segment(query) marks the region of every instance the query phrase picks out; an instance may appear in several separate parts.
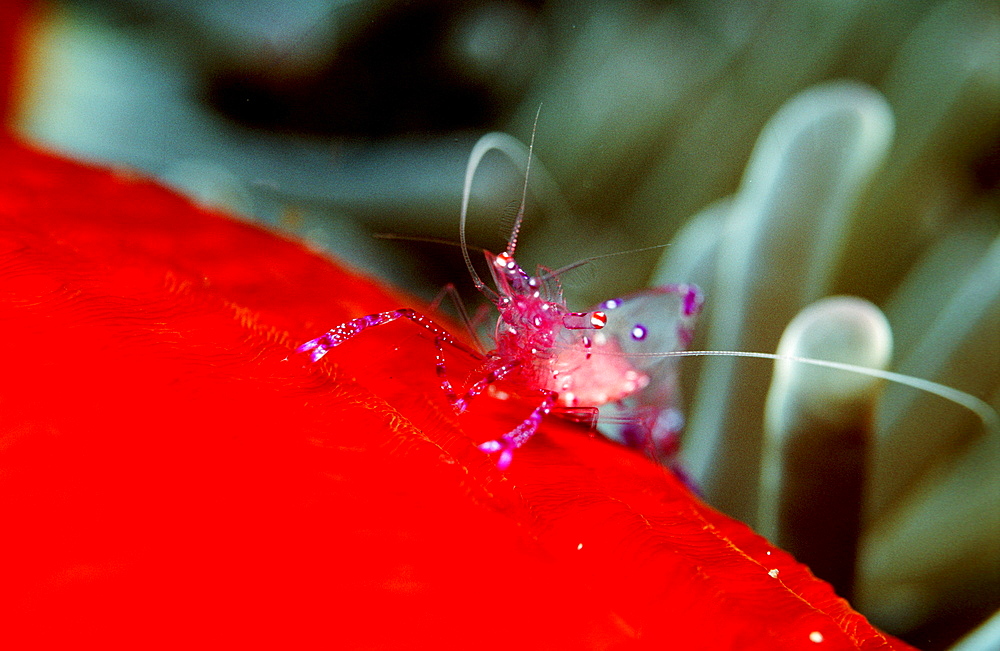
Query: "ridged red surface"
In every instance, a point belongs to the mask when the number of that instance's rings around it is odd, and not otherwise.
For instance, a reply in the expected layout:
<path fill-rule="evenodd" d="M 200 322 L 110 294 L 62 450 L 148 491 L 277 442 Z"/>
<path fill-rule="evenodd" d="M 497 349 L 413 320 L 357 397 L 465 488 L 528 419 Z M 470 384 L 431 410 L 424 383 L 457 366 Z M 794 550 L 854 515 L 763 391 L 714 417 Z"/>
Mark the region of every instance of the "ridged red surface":
<path fill-rule="evenodd" d="M 512 467 L 501 474 L 475 446 L 523 416 L 526 405 L 482 399 L 469 415 L 454 416 L 437 387 L 431 342 L 407 321 L 376 328 L 310 366 L 291 354 L 295 345 L 350 317 L 407 304 L 407 299 L 286 239 L 238 221 L 199 210 L 169 191 L 131 175 L 84 167 L 5 140 L 0 149 L 0 648 L 71 648 L 238 647 L 362 649 L 906 649 L 905 645 L 878 632 L 803 567 L 743 526 L 703 505 L 667 472 L 625 449 L 553 420 L 516 455 Z"/>

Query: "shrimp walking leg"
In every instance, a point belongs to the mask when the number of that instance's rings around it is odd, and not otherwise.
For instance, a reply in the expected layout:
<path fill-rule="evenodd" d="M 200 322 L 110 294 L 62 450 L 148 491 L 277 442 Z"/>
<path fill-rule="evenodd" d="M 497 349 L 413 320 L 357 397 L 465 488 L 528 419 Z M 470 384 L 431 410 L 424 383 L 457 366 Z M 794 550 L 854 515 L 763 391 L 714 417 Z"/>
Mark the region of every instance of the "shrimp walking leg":
<path fill-rule="evenodd" d="M 549 392 L 538 407 L 520 424 L 512 430 L 503 435 L 500 439 L 488 441 L 479 445 L 479 449 L 486 453 L 501 452 L 496 464 L 498 469 L 503 470 L 509 466 L 513 455 L 513 451 L 518 448 L 534 435 L 543 417 L 549 413 L 554 405 L 559 394 Z"/>
<path fill-rule="evenodd" d="M 458 413 L 463 413 L 467 408 L 470 400 L 483 392 L 491 385 L 500 380 L 522 364 L 520 360 L 502 364 L 486 372 L 485 376 L 469 387 L 463 395 L 459 397 L 454 390 L 446 374 L 442 346 L 438 343 L 438 361 L 437 366 L 438 374 L 442 381 L 442 387 L 449 401 Z"/>
<path fill-rule="evenodd" d="M 401 318 L 406 318 L 421 326 L 435 336 L 435 340 L 446 343 L 477 358 L 482 358 L 480 354 L 458 341 L 444 329 L 428 317 L 409 308 L 394 310 L 366 315 L 346 322 L 333 328 L 322 335 L 301 345 L 295 351 L 299 353 L 308 353 L 311 361 L 315 362 L 322 358 L 329 350 L 346 342 L 370 327 L 387 324 Z"/>

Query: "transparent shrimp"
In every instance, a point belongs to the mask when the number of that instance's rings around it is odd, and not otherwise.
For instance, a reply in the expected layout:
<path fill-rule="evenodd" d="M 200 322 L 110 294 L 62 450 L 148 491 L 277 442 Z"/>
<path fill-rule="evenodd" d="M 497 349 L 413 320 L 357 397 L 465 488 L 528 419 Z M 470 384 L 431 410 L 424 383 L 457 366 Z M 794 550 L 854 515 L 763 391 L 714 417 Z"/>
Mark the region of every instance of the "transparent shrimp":
<path fill-rule="evenodd" d="M 615 338 L 600 335 L 608 320 L 605 310 L 575 312 L 566 307 L 557 273 L 541 267 L 534 277 L 523 270 L 513 258 L 523 217 L 527 185 L 506 249 L 499 254 L 485 253 L 496 291 L 486 286 L 472 265 L 465 239 L 465 225 L 473 176 L 480 160 L 490 149 L 502 147 L 505 134 L 488 134 L 472 150 L 465 179 L 460 224 L 461 249 L 475 286 L 494 304 L 499 313 L 494 335 L 495 348 L 482 355 L 462 344 L 426 315 L 407 308 L 363 316 L 336 326 L 319 337 L 299 346 L 296 352 L 308 354 L 313 363 L 368 328 L 405 318 L 428 330 L 437 346 L 436 364 L 442 390 L 457 413 L 465 412 L 471 400 L 502 379 L 525 394 L 536 394 L 540 402 L 515 428 L 478 446 L 484 453 L 498 453 L 497 468 L 508 468 L 514 451 L 532 437 L 544 417 L 554 409 L 588 411 L 612 401 L 619 401 L 648 385 L 650 378 L 623 356 Z M 481 377 L 462 392 L 457 390 L 448 375 L 444 346 L 451 346 L 481 360 Z M 695 288 L 680 287 L 663 291 L 683 296 L 682 302 L 694 311 L 699 302 Z M 525 177 L 529 175 L 533 142 L 529 149 Z"/>
<path fill-rule="evenodd" d="M 692 338 L 694 321 L 703 299 L 694 285 L 669 285 L 610 300 L 589 311 L 571 311 L 564 300 L 559 275 L 581 263 L 554 271 L 540 266 L 532 276 L 516 262 L 514 255 L 523 218 L 535 133 L 528 148 L 523 195 L 505 250 L 498 254 L 483 251 L 496 289 L 491 288 L 479 277 L 471 261 L 465 231 L 473 177 L 481 159 L 491 150 L 509 151 L 522 145 L 506 134 L 490 133 L 479 140 L 471 152 L 464 181 L 459 234 L 461 250 L 475 287 L 490 300 L 499 313 L 494 333 L 494 349 L 482 354 L 464 345 L 426 315 L 407 308 L 367 315 L 345 322 L 296 348 L 314 361 L 371 327 L 406 318 L 427 330 L 436 345 L 436 366 L 443 393 L 458 414 L 467 410 L 471 401 L 502 380 L 523 395 L 538 395 L 538 405 L 513 429 L 477 446 L 486 454 L 499 454 L 495 463 L 501 471 L 510 465 L 514 452 L 535 434 L 544 417 L 556 410 L 572 414 L 588 414 L 595 421 L 598 407 L 614 405 L 616 414 L 607 419 L 620 425 L 614 437 L 662 462 L 673 459 L 683 421 L 678 405 L 676 361 L 678 357 L 713 355 L 759 357 L 774 360 L 785 360 L 849 370 L 902 383 L 931 392 L 969 407 L 992 427 L 997 413 L 977 398 L 932 382 L 879 370 L 811 359 L 740 351 L 683 351 Z M 449 378 L 445 355 L 447 345 L 480 360 L 480 377 L 460 392 Z M 649 328 L 641 318 L 643 314 L 657 313 L 657 329 Z"/>

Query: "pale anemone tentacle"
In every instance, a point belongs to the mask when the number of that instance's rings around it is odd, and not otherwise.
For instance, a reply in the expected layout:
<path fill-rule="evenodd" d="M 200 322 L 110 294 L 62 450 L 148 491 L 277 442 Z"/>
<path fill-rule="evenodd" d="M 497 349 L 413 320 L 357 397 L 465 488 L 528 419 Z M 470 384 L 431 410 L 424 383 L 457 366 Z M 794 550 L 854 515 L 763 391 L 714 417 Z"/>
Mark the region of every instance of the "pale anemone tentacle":
<path fill-rule="evenodd" d="M 832 83 L 809 90 L 790 101 L 766 127 L 751 159 L 722 236 L 715 282 L 705 293 L 712 297 L 713 315 L 707 326 L 707 348 L 715 350 L 773 351 L 783 327 L 803 306 L 824 295 L 854 201 L 860 189 L 883 158 L 891 138 L 893 121 L 888 107 L 878 93 L 857 84 Z M 756 517 L 763 397 L 755 387 L 766 383 L 768 369 L 737 368 L 733 359 L 706 359 L 685 438 L 682 459 L 711 502 L 731 514 L 752 523 Z M 788 268 L 802 269 L 805 283 L 790 281 L 783 273 Z M 766 305 L 766 313 L 755 309 Z"/>
<path fill-rule="evenodd" d="M 874 416 L 883 380 L 877 376 L 798 363 L 787 358 L 776 362 L 765 414 L 765 437 L 762 455 L 759 531 L 810 566 L 814 573 L 832 583 L 839 595 L 850 599 L 853 589 L 864 502 L 865 479 L 874 438 Z M 879 309 L 867 301 L 852 297 L 829 297 L 815 303 L 801 311 L 785 330 L 777 354 L 836 361 L 884 371 L 892 355 L 892 334 L 888 321 Z"/>

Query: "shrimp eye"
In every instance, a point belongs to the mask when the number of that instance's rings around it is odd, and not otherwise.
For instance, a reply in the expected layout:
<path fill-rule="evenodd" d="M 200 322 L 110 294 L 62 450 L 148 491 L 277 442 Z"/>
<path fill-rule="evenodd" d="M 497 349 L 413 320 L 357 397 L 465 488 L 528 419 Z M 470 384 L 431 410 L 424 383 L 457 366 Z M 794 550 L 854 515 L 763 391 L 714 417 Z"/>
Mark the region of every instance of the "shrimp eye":
<path fill-rule="evenodd" d="M 640 324 L 634 324 L 636 325 L 632 328 L 631 335 L 634 340 L 640 341 L 645 339 L 648 333 L 647 329 L 644 325 Z"/>
<path fill-rule="evenodd" d="M 591 324 L 594 329 L 601 329 L 606 325 L 607 321 L 607 317 L 605 313 L 600 311 L 596 311 L 591 314 Z"/>

